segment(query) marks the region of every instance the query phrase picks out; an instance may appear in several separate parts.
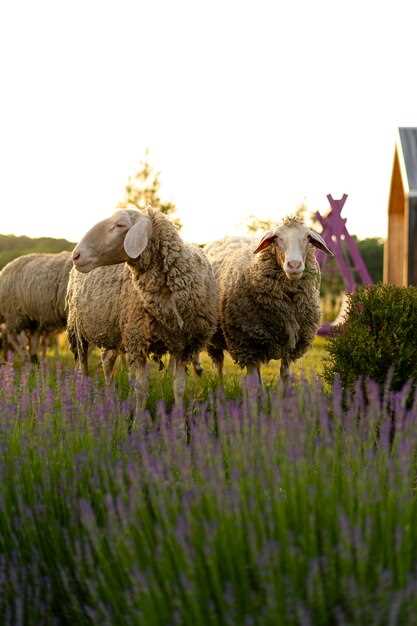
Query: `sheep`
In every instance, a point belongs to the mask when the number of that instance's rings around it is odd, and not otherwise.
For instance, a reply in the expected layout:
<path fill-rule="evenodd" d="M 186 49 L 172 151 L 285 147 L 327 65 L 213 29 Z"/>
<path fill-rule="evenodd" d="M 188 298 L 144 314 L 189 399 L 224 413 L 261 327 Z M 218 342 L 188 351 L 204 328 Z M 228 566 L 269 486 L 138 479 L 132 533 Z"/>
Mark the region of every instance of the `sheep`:
<path fill-rule="evenodd" d="M 79 354 L 80 365 L 84 366 L 89 343 L 108 350 L 126 351 L 128 366 L 136 378 L 136 411 L 145 408 L 148 388 L 147 358 L 152 357 L 158 360 L 167 352 L 175 359 L 174 394 L 176 403 L 182 405 L 185 387 L 185 366 L 206 344 L 217 326 L 217 286 L 211 266 L 202 250 L 183 242 L 173 224 L 159 211 L 148 207 L 144 210 L 128 209 L 117 210 L 111 217 L 96 224 L 84 237 L 76 247 L 73 254 L 74 268 L 71 272 L 68 288 L 68 334 L 72 351 Z"/>
<path fill-rule="evenodd" d="M 6 359 L 9 351 L 9 346 L 7 334 L 6 326 L 4 322 L 0 322 L 0 352 L 4 359 Z"/>
<path fill-rule="evenodd" d="M 23 330 L 27 336 L 29 344 L 29 353 L 32 361 L 37 363 L 40 339 L 42 335 L 63 330 L 66 324 L 65 302 L 68 279 L 72 264 L 71 252 L 65 251 L 57 254 L 35 253 L 21 256 L 8 263 L 0 273 L 0 320 L 6 325 L 8 341 L 18 353 L 25 354 L 26 347 L 19 336 Z"/>
<path fill-rule="evenodd" d="M 222 380 L 224 349 L 228 351 L 239 366 L 246 367 L 248 376 L 257 375 L 261 385 L 260 365 L 272 359 L 281 359 L 280 373 L 283 380 L 287 380 L 290 363 L 302 356 L 311 344 L 319 326 L 320 314 L 320 269 L 315 257 L 314 247 L 329 255 L 333 255 L 320 235 L 303 224 L 301 219 L 288 216 L 276 230 L 267 232 L 258 245 L 250 238 L 229 238 L 206 245 L 205 251 L 212 264 L 218 284 L 220 301 L 219 326 L 208 348 L 209 353 L 216 365 Z"/>
<path fill-rule="evenodd" d="M 25 358 L 29 355 L 32 362 L 37 363 L 39 350 L 45 357 L 48 344 L 55 335 L 66 328 L 66 294 L 69 275 L 72 265 L 72 252 L 65 251 L 58 254 L 36 253 L 21 256 L 8 263 L 0 273 L 0 328 L 3 353 L 6 359 L 8 351 L 13 351 Z M 114 366 L 115 355 L 103 353 L 102 357 L 104 371 L 106 372 L 105 363 L 112 359 Z"/>

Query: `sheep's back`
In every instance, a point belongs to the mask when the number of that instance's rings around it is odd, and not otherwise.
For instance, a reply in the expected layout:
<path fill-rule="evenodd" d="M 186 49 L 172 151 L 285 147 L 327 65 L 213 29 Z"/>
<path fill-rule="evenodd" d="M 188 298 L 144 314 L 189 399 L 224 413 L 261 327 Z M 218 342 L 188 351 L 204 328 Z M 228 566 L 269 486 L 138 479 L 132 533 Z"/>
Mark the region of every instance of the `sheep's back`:
<path fill-rule="evenodd" d="M 233 264 L 230 263 L 233 259 L 233 263 L 237 262 L 242 263 L 246 266 L 250 264 L 250 255 L 256 247 L 255 241 L 247 237 L 227 237 L 223 239 L 209 243 L 204 247 L 204 251 L 212 266 L 216 278 L 218 282 L 224 282 L 231 271 L 233 274 Z"/>
<path fill-rule="evenodd" d="M 35 327 L 45 330 L 58 330 L 64 327 L 66 319 L 65 310 L 65 296 L 69 274 L 72 264 L 70 251 L 57 254 L 30 254 L 19 257 L 5 266 L 0 275 L 0 305 L 1 315 L 5 320 L 10 331 L 15 332 L 28 328 Z"/>
<path fill-rule="evenodd" d="M 130 272 L 124 264 L 103 267 L 99 267 L 86 274 L 78 272 L 74 267 L 71 271 L 68 286 L 67 298 L 68 316 L 68 331 L 99 347 L 111 349 L 119 347 L 121 342 L 120 325 L 120 309 L 127 290 L 131 282 Z"/>

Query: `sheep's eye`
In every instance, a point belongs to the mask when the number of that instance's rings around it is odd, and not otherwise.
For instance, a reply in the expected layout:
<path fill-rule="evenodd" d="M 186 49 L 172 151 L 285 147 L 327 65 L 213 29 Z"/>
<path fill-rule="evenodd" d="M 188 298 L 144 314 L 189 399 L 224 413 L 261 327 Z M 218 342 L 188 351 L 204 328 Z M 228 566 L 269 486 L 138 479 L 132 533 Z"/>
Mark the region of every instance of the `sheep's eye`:
<path fill-rule="evenodd" d="M 126 228 L 127 227 L 123 224 L 121 223 L 118 223 L 111 225 L 109 229 L 109 232 L 113 232 L 118 229 Z"/>

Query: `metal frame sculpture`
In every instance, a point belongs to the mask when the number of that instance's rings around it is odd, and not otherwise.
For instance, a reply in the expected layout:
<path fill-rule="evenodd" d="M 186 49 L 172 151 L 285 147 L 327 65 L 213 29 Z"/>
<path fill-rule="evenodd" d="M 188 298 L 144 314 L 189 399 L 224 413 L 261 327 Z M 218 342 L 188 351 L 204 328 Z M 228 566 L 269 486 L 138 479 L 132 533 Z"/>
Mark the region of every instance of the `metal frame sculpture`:
<path fill-rule="evenodd" d="M 342 218 L 341 212 L 349 195 L 345 194 L 339 199 L 334 199 L 331 194 L 327 195 L 331 208 L 329 213 L 324 217 L 318 212 L 314 215 L 323 228 L 321 235 L 330 249 L 334 252 L 337 265 L 343 279 L 347 293 L 353 293 L 360 284 L 371 285 L 373 282 L 361 255 L 356 241 L 349 233 L 346 227 L 346 218 Z M 329 335 L 333 327 L 343 322 L 347 310 L 348 300 L 345 296 L 339 314 L 334 322 L 321 326 L 318 335 Z M 318 252 L 317 257 L 321 270 L 325 265 L 327 257 L 324 253 Z"/>

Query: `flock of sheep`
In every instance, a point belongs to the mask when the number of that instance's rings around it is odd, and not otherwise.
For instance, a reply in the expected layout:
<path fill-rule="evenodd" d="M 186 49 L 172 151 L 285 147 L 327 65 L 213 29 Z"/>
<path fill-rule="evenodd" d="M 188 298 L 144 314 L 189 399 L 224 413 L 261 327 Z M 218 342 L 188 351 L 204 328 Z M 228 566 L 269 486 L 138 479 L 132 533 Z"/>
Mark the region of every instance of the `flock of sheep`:
<path fill-rule="evenodd" d="M 267 233 L 258 244 L 249 238 L 227 238 L 207 245 L 202 249 L 184 242 L 171 222 L 159 211 L 148 207 L 141 211 L 134 209 L 118 210 L 111 217 L 96 224 L 81 240 L 72 253 L 24 255 L 9 263 L 0 273 L 0 325 L 7 348 L 23 353 L 36 360 L 42 338 L 66 328 L 71 349 L 79 366 L 87 375 L 89 346 L 101 348 L 105 381 L 111 382 L 114 365 L 119 354 L 124 354 L 135 383 L 137 410 L 144 408 L 148 391 L 148 359 L 160 360 L 168 352 L 174 367 L 174 393 L 176 402 L 182 404 L 185 386 L 187 364 L 191 362 L 199 372 L 198 354 L 206 348 L 222 377 L 224 350 L 228 351 L 237 364 L 246 368 L 249 375 L 257 372 L 260 381 L 260 365 L 272 359 L 281 359 L 281 375 L 285 380 L 291 362 L 303 355 L 310 345 L 318 329 L 320 314 L 320 270 L 315 257 L 314 247 L 332 255 L 322 237 L 297 218 L 286 218 L 276 230 Z"/>

